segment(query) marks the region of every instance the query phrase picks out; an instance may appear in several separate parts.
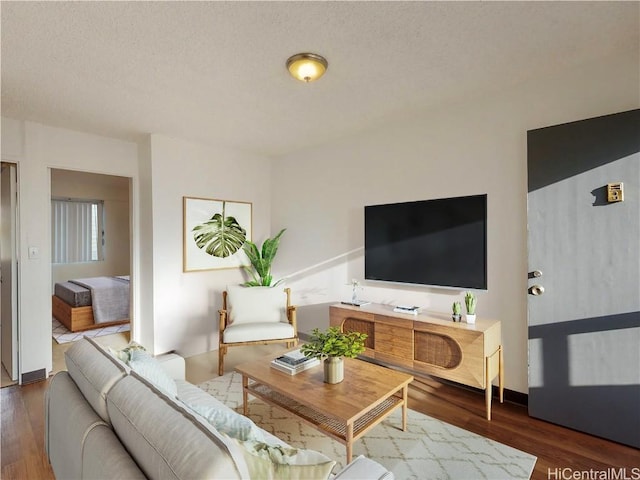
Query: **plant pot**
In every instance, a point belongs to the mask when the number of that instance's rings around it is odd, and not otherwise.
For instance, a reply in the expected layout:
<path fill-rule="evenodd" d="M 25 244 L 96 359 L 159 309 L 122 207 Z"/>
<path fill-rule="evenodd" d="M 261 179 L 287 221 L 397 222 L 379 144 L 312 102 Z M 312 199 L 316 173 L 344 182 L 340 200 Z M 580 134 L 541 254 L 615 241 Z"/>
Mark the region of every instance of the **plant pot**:
<path fill-rule="evenodd" d="M 342 357 L 329 357 L 324 360 L 324 383 L 335 384 L 342 382 L 344 378 L 344 362 Z"/>
<path fill-rule="evenodd" d="M 453 322 L 460 322 L 461 320 L 461 314 L 452 314 L 452 318 Z"/>
<path fill-rule="evenodd" d="M 473 324 L 475 324 L 476 319 L 476 315 L 474 314 L 466 314 L 465 317 L 466 323 Z"/>

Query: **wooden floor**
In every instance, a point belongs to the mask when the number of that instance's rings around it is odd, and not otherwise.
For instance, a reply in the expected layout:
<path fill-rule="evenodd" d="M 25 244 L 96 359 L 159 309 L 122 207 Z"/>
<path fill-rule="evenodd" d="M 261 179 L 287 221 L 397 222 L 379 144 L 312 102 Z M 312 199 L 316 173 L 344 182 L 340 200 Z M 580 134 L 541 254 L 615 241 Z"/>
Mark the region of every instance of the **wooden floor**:
<path fill-rule="evenodd" d="M 491 422 L 484 419 L 484 395 L 444 383 L 434 379 L 422 379 L 412 382 L 409 393 L 409 407 L 449 423 L 527 452 L 538 457 L 532 479 L 567 478 L 603 478 L 598 476 L 562 477 L 560 473 L 549 476 L 549 470 L 570 468 L 574 471 L 601 471 L 611 468 L 627 467 L 627 478 L 639 478 L 632 476 L 632 468 L 640 468 L 640 450 L 625 446 L 530 418 L 525 407 L 507 403 L 501 405 L 494 400 Z M 6 387 L 0 391 L 1 413 L 1 478 L 6 480 L 15 479 L 54 479 L 44 451 L 44 424 L 43 397 L 48 381 L 30 385 Z M 215 365 L 211 365 L 211 370 L 215 372 Z M 626 478 L 610 476 L 605 478 Z"/>

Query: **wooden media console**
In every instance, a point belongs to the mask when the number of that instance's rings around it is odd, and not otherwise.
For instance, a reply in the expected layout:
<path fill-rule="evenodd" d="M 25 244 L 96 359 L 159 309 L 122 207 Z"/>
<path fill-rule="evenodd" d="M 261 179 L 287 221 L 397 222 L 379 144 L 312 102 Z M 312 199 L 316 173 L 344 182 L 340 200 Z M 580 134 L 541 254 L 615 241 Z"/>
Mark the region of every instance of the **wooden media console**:
<path fill-rule="evenodd" d="M 498 377 L 500 402 L 503 403 L 503 355 L 501 341 L 501 322 L 497 320 L 479 319 L 473 324 L 452 321 L 447 315 L 434 313 L 413 315 L 394 312 L 392 305 L 370 304 L 359 307 L 340 304 L 330 306 L 330 326 L 339 326 L 345 331 L 356 331 L 368 334 L 365 351 L 361 356 L 370 358 L 390 366 L 397 366 L 417 372 L 438 377 L 485 390 L 486 418 L 491 419 L 492 380 Z"/>

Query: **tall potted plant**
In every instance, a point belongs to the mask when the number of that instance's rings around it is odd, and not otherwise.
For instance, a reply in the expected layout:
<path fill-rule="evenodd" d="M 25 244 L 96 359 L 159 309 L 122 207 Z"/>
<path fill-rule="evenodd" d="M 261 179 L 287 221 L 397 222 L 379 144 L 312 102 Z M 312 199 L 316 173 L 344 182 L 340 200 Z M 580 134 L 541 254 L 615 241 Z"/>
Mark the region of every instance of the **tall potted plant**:
<path fill-rule="evenodd" d="M 319 358 L 324 360 L 324 382 L 334 384 L 342 382 L 344 378 L 344 366 L 343 357 L 354 358 L 365 350 L 364 343 L 367 337 L 367 334 L 356 332 L 343 332 L 339 327 L 335 326 L 330 328 L 325 332 L 320 332 L 317 328 L 312 331 L 309 342 L 301 346 L 301 351 L 306 357 L 313 358 Z"/>
<path fill-rule="evenodd" d="M 273 279 L 271 272 L 271 266 L 278 249 L 280 238 L 286 229 L 282 229 L 275 237 L 266 239 L 263 243 L 260 250 L 256 244 L 250 241 L 246 241 L 242 247 L 252 265 L 244 267 L 250 275 L 252 279 L 242 284 L 248 287 L 261 286 L 275 286 L 283 280 L 277 281 L 272 285 Z"/>

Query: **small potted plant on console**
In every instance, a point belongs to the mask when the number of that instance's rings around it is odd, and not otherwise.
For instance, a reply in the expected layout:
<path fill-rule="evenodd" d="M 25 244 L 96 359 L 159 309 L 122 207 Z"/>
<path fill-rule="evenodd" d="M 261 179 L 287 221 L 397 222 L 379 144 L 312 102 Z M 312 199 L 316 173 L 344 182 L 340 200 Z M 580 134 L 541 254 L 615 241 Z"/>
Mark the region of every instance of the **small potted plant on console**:
<path fill-rule="evenodd" d="M 470 324 L 474 324 L 476 320 L 476 316 L 475 312 L 477 301 L 477 299 L 473 293 L 467 292 L 465 295 L 466 316 L 465 317 L 466 322 Z"/>
<path fill-rule="evenodd" d="M 461 318 L 461 313 L 462 309 L 461 302 L 457 301 L 454 301 L 452 307 L 452 320 L 455 322 L 460 322 Z"/>
<path fill-rule="evenodd" d="M 344 366 L 343 357 L 354 358 L 365 350 L 364 344 L 368 334 L 356 332 L 342 332 L 340 327 L 335 326 L 330 328 L 325 332 L 320 332 L 317 328 L 312 331 L 309 342 L 301 346 L 301 351 L 306 357 L 313 358 L 318 358 L 324 360 L 324 382 L 334 384 L 342 382 L 344 378 Z"/>

